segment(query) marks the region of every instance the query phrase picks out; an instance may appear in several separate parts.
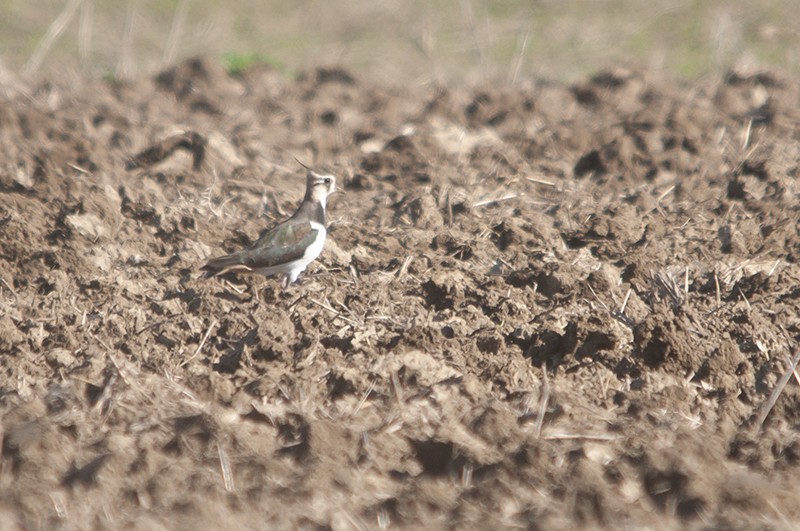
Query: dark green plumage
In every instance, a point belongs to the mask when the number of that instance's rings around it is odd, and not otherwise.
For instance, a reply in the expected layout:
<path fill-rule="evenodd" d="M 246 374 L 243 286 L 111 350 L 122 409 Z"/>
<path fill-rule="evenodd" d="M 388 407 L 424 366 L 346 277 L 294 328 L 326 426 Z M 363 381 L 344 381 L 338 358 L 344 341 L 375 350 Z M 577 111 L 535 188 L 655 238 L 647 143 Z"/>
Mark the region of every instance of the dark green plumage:
<path fill-rule="evenodd" d="M 273 228 L 263 231 L 257 241 L 247 249 L 235 253 L 210 260 L 202 267 L 207 277 L 220 273 L 225 270 L 245 269 L 257 272 L 260 269 L 274 267 L 300 259 L 304 256 L 306 249 L 316 240 L 319 230 L 313 229 L 308 219 L 298 220 L 293 218 Z"/>

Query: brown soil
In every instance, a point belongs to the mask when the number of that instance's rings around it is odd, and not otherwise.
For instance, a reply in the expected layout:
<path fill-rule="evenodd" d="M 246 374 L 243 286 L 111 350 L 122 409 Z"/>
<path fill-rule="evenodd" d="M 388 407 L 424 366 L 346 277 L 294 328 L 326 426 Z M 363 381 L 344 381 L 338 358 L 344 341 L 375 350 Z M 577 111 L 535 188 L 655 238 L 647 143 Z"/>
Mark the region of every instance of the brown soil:
<path fill-rule="evenodd" d="M 0 434 L 0 520 L 22 528 L 215 527 L 399 528 L 532 527 L 782 528 L 800 521 L 800 378 L 789 369 L 800 334 L 800 240 L 798 236 L 799 82 L 771 74 L 732 74 L 724 80 L 687 86 L 629 71 L 607 71 L 572 87 L 540 81 L 515 86 L 386 88 L 333 68 L 311 71 L 294 81 L 260 66 L 232 78 L 213 61 L 191 60 L 152 79 L 66 88 L 43 83 L 0 104 Z M 293 209 L 303 192 L 303 172 L 292 157 L 335 172 L 344 191 L 331 201 L 329 239 L 323 256 L 284 294 L 277 279 L 201 279 L 198 269 L 207 257 L 240 248 Z"/>

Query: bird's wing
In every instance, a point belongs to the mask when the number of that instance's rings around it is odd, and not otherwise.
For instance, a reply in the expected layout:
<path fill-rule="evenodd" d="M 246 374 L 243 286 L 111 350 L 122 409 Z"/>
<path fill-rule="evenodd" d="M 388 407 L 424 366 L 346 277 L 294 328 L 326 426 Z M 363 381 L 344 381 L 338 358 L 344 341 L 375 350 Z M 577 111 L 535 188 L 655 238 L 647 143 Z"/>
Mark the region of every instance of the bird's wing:
<path fill-rule="evenodd" d="M 245 269 L 254 270 L 286 263 L 302 258 L 307 248 L 317 239 L 319 230 L 314 228 L 309 221 L 296 221 L 291 219 L 271 229 L 263 231 L 257 241 L 250 248 L 228 255 L 210 260 L 203 268 L 212 275 L 226 270 L 239 269 Z"/>
<path fill-rule="evenodd" d="M 302 221 L 296 221 L 291 219 L 273 228 L 262 232 L 259 238 L 248 250 L 244 251 L 244 265 L 253 268 L 268 267 L 293 261 L 302 258 L 309 246 L 316 240 L 319 230 L 314 228 L 308 220 Z"/>

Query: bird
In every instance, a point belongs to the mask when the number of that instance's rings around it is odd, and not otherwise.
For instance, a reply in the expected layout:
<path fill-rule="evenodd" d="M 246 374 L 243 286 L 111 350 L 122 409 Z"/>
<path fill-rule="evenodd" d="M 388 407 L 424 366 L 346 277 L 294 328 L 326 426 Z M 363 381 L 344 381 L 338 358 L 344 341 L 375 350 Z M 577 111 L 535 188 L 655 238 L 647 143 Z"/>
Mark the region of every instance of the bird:
<path fill-rule="evenodd" d="M 230 272 L 262 274 L 266 276 L 283 275 L 281 287 L 285 291 L 299 276 L 322 252 L 327 234 L 325 223 L 326 219 L 326 205 L 328 197 L 336 191 L 335 176 L 323 174 L 306 167 L 307 171 L 305 196 L 295 213 L 287 220 L 271 228 L 262 231 L 257 241 L 247 248 L 231 254 L 211 259 L 201 268 L 205 273 L 205 278 L 221 275 Z"/>

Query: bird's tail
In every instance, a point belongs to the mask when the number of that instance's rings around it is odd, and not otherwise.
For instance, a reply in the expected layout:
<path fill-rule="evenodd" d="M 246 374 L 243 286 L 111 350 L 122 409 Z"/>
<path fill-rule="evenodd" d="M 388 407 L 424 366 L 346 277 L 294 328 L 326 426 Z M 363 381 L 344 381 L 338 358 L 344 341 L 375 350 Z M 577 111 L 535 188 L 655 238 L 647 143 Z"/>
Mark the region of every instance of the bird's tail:
<path fill-rule="evenodd" d="M 204 265 L 200 268 L 204 273 L 203 278 L 208 278 L 219 275 L 236 268 L 241 265 L 241 258 L 237 252 L 233 254 L 211 259 Z"/>

